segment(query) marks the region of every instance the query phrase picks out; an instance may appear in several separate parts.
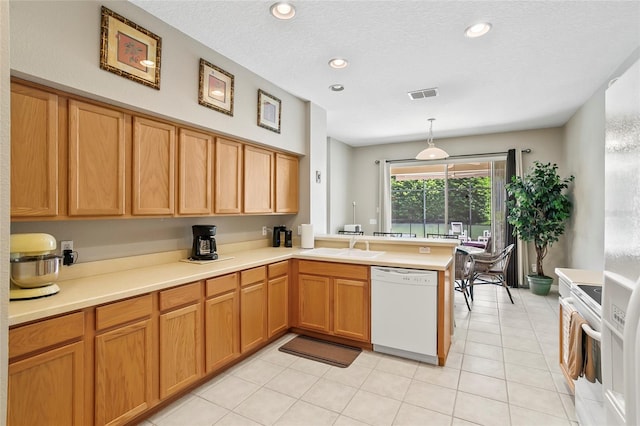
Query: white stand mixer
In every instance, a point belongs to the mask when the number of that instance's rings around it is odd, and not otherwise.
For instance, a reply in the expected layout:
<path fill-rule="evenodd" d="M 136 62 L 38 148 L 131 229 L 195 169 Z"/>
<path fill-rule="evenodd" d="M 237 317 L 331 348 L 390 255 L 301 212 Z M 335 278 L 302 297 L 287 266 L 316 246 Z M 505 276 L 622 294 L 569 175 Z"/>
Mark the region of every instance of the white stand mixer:
<path fill-rule="evenodd" d="M 11 234 L 10 249 L 11 277 L 10 300 L 30 299 L 53 295 L 59 292 L 61 288 L 54 282 L 57 280 L 62 257 L 55 254 L 56 246 L 56 241 L 54 237 L 48 234 L 40 233 L 29 233 L 25 234 Z"/>

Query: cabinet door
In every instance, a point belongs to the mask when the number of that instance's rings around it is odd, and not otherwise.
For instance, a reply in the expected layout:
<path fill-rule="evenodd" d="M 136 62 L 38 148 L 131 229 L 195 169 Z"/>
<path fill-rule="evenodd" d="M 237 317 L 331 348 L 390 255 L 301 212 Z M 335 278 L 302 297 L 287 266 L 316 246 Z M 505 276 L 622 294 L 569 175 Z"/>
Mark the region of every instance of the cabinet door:
<path fill-rule="evenodd" d="M 268 213 L 273 212 L 274 202 L 273 203 L 274 183 L 273 152 L 266 150 L 250 146 L 245 146 L 244 153 L 244 213 Z"/>
<path fill-rule="evenodd" d="M 26 216 L 54 216 L 58 214 L 58 97 L 50 93 L 12 83 L 11 88 L 11 215 L 15 217 Z"/>
<path fill-rule="evenodd" d="M 326 277 L 306 275 L 299 275 L 298 278 L 299 303 L 298 307 L 299 323 L 298 325 L 305 328 L 329 333 L 331 328 L 330 319 L 330 278 Z"/>
<path fill-rule="evenodd" d="M 288 329 L 289 325 L 288 314 L 288 276 L 282 276 L 268 281 L 268 338 L 284 330 Z"/>
<path fill-rule="evenodd" d="M 91 216 L 120 215 L 125 214 L 125 116 L 122 112 L 77 101 L 69 100 L 69 162 L 68 166 L 69 184 L 69 216 L 87 215 Z"/>
<path fill-rule="evenodd" d="M 353 339 L 365 341 L 369 341 L 369 325 L 370 321 L 369 306 L 369 282 L 336 278 L 334 280 L 334 334 Z"/>
<path fill-rule="evenodd" d="M 276 193 L 275 200 L 275 212 L 280 213 L 297 213 L 299 202 L 299 175 L 298 158 L 280 153 L 276 153 L 275 158 L 275 171 L 276 175 L 275 182 Z"/>
<path fill-rule="evenodd" d="M 215 208 L 214 210 L 216 214 L 236 214 L 242 212 L 242 184 L 243 162 L 243 145 L 240 143 L 220 138 L 216 138 L 215 166 Z"/>
<path fill-rule="evenodd" d="M 201 304 L 199 303 L 160 315 L 160 398 L 163 399 L 182 389 L 202 376 L 202 349 Z"/>
<path fill-rule="evenodd" d="M 95 423 L 101 425 L 123 424 L 151 407 L 152 394 L 152 323 L 149 318 L 102 334 L 95 337 Z"/>
<path fill-rule="evenodd" d="M 178 213 L 186 215 L 209 215 L 212 211 L 212 161 L 213 139 L 210 135 L 180 128 L 179 143 L 179 176 L 178 180 L 179 192 L 179 204 Z"/>
<path fill-rule="evenodd" d="M 210 299 L 205 302 L 205 342 L 206 372 L 209 373 L 223 366 L 237 357 L 240 353 L 240 326 L 239 303 L 239 294 L 237 290 Z"/>
<path fill-rule="evenodd" d="M 133 123 L 132 183 L 132 215 L 170 215 L 174 213 L 174 205 L 175 179 L 174 175 L 175 163 L 175 127 L 167 124 L 134 116 Z"/>
<path fill-rule="evenodd" d="M 84 366 L 83 359 L 84 345 L 81 341 L 65 346 L 8 365 L 8 378 L 7 425 L 11 426 L 20 425 L 84 425 Z"/>
<path fill-rule="evenodd" d="M 266 340 L 267 332 L 267 292 L 266 283 L 264 281 L 241 288 L 241 318 L 240 322 L 241 326 L 241 352 L 243 353 L 256 347 Z"/>

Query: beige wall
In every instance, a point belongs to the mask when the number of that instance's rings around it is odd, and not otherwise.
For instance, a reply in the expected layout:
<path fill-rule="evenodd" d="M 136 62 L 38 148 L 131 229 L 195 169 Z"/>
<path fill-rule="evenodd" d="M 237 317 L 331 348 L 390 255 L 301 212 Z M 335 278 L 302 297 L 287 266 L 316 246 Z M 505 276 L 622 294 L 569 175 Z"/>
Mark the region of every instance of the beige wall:
<path fill-rule="evenodd" d="M 574 204 L 574 211 L 567 227 L 568 242 L 567 253 L 568 267 L 584 269 L 604 269 L 604 187 L 605 149 L 605 93 L 609 80 L 621 74 L 640 57 L 640 48 L 637 48 L 618 68 L 610 77 L 576 113 L 565 126 L 565 152 L 567 172 L 576 175 L 572 197 Z"/>
<path fill-rule="evenodd" d="M 230 135 L 276 147 L 299 154 L 305 154 L 306 141 L 305 102 L 185 35 L 127 1 L 103 2 L 85 1 L 11 1 L 11 64 L 12 74 L 89 96 L 215 130 Z M 99 68 L 101 4 L 162 37 L 161 90 L 152 89 Z M 201 57 L 235 75 L 234 102 L 234 117 L 229 116 L 199 105 L 197 101 L 199 62 Z M 282 100 L 282 133 L 278 134 L 257 126 L 257 91 L 259 87 Z"/>
<path fill-rule="evenodd" d="M 394 144 L 380 145 L 353 148 L 349 163 L 340 168 L 345 173 L 347 185 L 331 185 L 331 203 L 345 204 L 344 199 L 348 201 L 347 209 L 332 211 L 332 219 L 337 227 L 334 232 L 344 224 L 352 222 L 351 202 L 356 201 L 356 223 L 362 224 L 366 235 L 378 230 L 378 225 L 369 225 L 370 219 L 377 219 L 379 206 L 378 167 L 376 160 L 412 159 L 426 145 L 425 141 Z M 435 138 L 436 145 L 444 149 L 452 156 L 465 154 L 503 152 L 511 148 L 529 148 L 533 151 L 529 154 L 523 154 L 524 168 L 530 167 L 534 160 L 558 163 L 561 175 L 568 174 L 564 154 L 564 133 L 562 128 L 534 130 L 442 139 Z M 566 235 L 551 248 L 545 263 L 545 272 L 550 273 L 558 266 L 567 267 L 568 263 L 565 257 Z M 339 161 L 338 156 L 341 151 L 338 147 L 331 155 L 332 166 Z M 529 259 L 535 259 L 535 250 L 529 247 Z M 331 143 L 332 148 L 337 144 Z"/>
<path fill-rule="evenodd" d="M 327 205 L 328 215 L 327 233 L 334 234 L 343 229 L 344 224 L 353 222 L 352 208 L 352 200 L 349 199 L 350 192 L 348 188 L 353 184 L 350 172 L 354 148 L 336 139 L 328 138 L 328 160 L 329 177 L 328 198 L 329 200 Z"/>
<path fill-rule="evenodd" d="M 72 239 L 81 262 L 184 248 L 191 246 L 191 224 L 214 224 L 218 226 L 218 242 L 225 243 L 262 238 L 262 226 L 286 225 L 295 230 L 298 224 L 310 222 L 309 152 L 315 146 L 324 147 L 326 138 L 326 113 L 320 108 L 288 93 L 216 52 L 209 49 L 128 2 L 62 1 L 13 1 L 3 3 L 11 12 L 11 73 L 17 76 L 92 98 L 210 129 L 242 139 L 260 143 L 302 155 L 300 214 L 279 216 L 217 217 L 189 219 L 161 219 L 12 223 L 11 232 L 47 232 L 55 236 L 57 240 Z M 99 69 L 100 8 L 102 4 L 162 37 L 161 91 L 155 90 Z M 234 116 L 230 117 L 197 104 L 199 58 L 204 58 L 231 73 L 235 76 Z M 282 133 L 278 134 L 256 126 L 256 105 L 258 87 L 282 99 Z M 324 164 L 324 157 L 318 156 L 319 160 Z"/>

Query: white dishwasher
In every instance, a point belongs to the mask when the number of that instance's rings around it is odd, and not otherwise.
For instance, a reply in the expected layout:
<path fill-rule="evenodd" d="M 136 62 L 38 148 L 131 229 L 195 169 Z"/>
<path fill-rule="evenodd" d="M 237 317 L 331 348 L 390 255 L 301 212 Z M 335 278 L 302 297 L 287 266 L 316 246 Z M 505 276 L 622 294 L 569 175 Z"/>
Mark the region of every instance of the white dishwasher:
<path fill-rule="evenodd" d="M 371 271 L 371 332 L 374 351 L 430 363 L 437 365 L 437 272 L 421 270 L 372 266 Z"/>

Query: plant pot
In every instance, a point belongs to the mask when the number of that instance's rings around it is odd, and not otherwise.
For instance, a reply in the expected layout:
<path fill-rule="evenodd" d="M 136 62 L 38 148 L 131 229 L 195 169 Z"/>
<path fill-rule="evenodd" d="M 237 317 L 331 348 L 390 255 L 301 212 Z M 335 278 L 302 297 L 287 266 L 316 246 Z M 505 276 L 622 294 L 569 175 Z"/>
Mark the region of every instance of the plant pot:
<path fill-rule="evenodd" d="M 551 286 L 553 282 L 553 278 L 551 277 L 535 275 L 527 275 L 527 279 L 532 293 L 538 295 L 546 296 L 549 292 Z"/>

